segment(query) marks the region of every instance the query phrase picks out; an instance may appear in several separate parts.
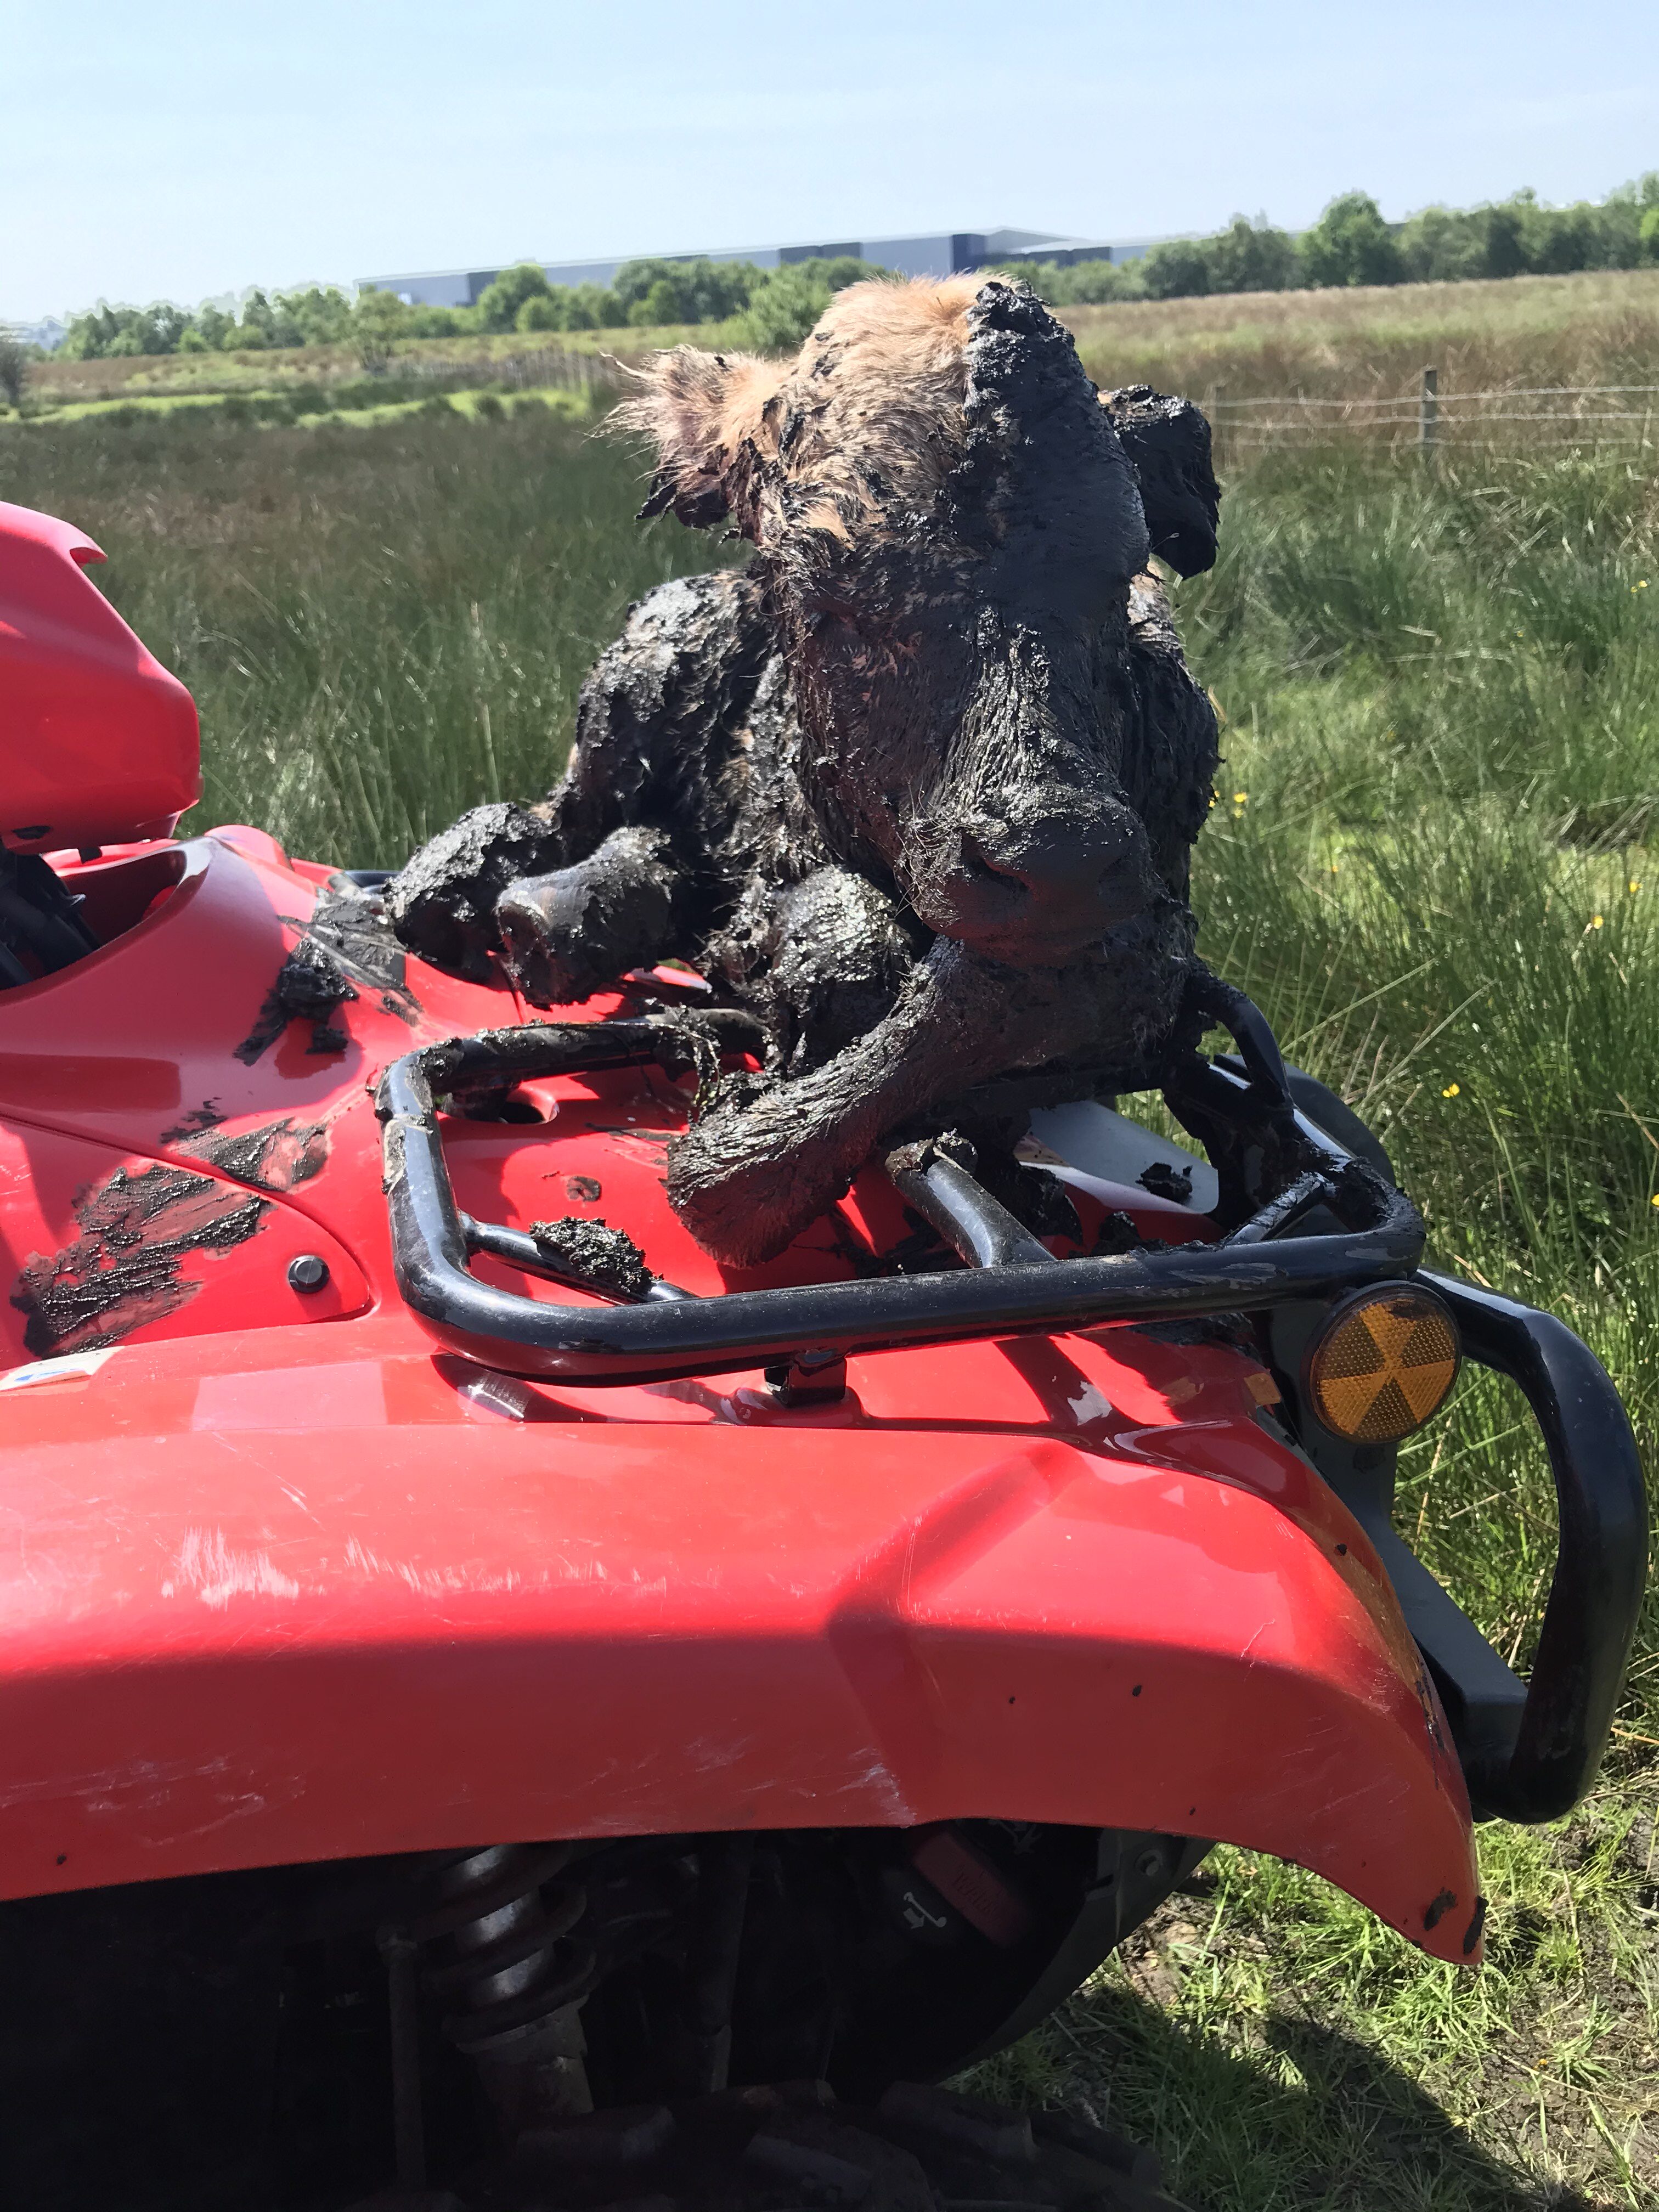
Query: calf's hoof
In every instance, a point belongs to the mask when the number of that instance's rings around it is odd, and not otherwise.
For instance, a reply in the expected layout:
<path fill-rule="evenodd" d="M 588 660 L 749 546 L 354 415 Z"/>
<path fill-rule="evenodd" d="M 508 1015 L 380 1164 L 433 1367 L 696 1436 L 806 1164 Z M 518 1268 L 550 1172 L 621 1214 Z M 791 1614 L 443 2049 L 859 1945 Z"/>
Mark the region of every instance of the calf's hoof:
<path fill-rule="evenodd" d="M 578 1001 L 614 984 L 630 969 L 657 959 L 674 938 L 676 876 L 664 856 L 659 832 L 627 829 L 613 833 L 589 859 L 548 874 L 520 878 L 507 884 L 495 903 L 495 921 L 505 964 L 514 982 L 533 1004 L 544 1007 Z"/>
<path fill-rule="evenodd" d="M 515 985 L 531 1003 L 541 1008 L 577 1002 L 605 988 L 621 972 L 602 957 L 594 960 L 595 948 L 583 927 L 586 902 L 583 885 L 568 881 L 575 871 L 562 871 L 544 877 L 521 879 L 509 885 L 495 904 L 495 922 L 504 966 Z"/>
<path fill-rule="evenodd" d="M 489 955 L 498 948 L 493 912 L 496 900 L 511 881 L 545 866 L 556 852 L 546 823 L 530 811 L 506 802 L 475 808 L 418 850 L 386 889 L 386 911 L 399 941 L 421 958 L 474 981 L 489 981 L 492 972 Z"/>

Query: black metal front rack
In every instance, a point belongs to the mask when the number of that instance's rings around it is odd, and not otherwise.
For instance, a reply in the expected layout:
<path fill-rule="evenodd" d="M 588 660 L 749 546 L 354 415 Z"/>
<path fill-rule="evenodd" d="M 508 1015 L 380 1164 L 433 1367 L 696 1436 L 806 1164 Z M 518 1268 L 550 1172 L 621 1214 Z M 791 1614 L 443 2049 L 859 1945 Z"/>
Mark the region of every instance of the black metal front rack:
<path fill-rule="evenodd" d="M 637 1302 L 602 1307 L 556 1305 L 489 1287 L 470 1273 L 469 1258 L 484 1252 L 554 1281 L 598 1289 L 523 1233 L 473 1220 L 457 1207 L 443 1156 L 439 1103 L 498 1095 L 519 1081 L 652 1062 L 685 1065 L 694 1047 L 739 1049 L 754 1034 L 746 1016 L 719 1012 L 518 1028 L 449 1041 L 409 1054 L 385 1072 L 377 1095 L 397 1278 L 405 1301 L 453 1349 L 511 1371 L 587 1386 L 641 1383 L 996 1335 L 1072 1329 L 1106 1322 L 1253 1310 L 1409 1275 L 1422 1256 L 1423 1224 L 1409 1199 L 1297 1115 L 1272 1033 L 1249 1003 L 1232 993 L 1217 1001 L 1241 1048 L 1242 1075 L 1195 1060 L 1165 1095 L 1218 1156 L 1235 1218 L 1219 1243 L 1060 1261 L 948 1153 L 911 1145 L 889 1155 L 888 1170 L 902 1194 L 968 1263 L 963 1270 L 692 1297 L 660 1283 Z M 1316 1234 L 1287 1234 L 1317 1207 L 1340 1225 Z"/>
<path fill-rule="evenodd" d="M 963 1269 L 699 1297 L 654 1281 L 635 1302 L 576 1306 L 533 1299 L 481 1284 L 468 1262 L 484 1253 L 538 1276 L 614 1297 L 521 1231 L 472 1219 L 457 1206 L 443 1155 L 439 1102 L 464 1110 L 523 1081 L 634 1065 L 694 1066 L 755 1042 L 748 1017 L 726 1011 L 518 1028 L 452 1040 L 409 1054 L 386 1071 L 377 1091 L 395 1267 L 402 1295 L 441 1344 L 474 1362 L 571 1386 L 634 1384 L 762 1368 L 784 1404 L 839 1395 L 848 1355 L 976 1339 L 1231 1312 L 1255 1316 L 1276 1369 L 1300 1326 L 1346 1291 L 1417 1274 L 1425 1238 L 1421 1217 L 1402 1193 L 1298 1110 L 1271 1030 L 1249 1000 L 1209 979 L 1199 1010 L 1230 1030 L 1240 1049 L 1229 1064 L 1190 1054 L 1172 1071 L 1164 1094 L 1176 1117 L 1204 1143 L 1219 1175 L 1218 1243 L 1060 1261 L 940 1143 L 924 1139 L 890 1152 L 884 1165 L 901 1196 L 958 1253 Z M 1644 1593 L 1647 1504 L 1634 1438 L 1617 1393 L 1589 1349 L 1554 1316 L 1436 1275 L 1423 1276 L 1455 1313 L 1469 1357 L 1518 1383 L 1540 1426 L 1556 1486 L 1559 1526 L 1557 1562 L 1530 1684 L 1522 1684 L 1392 1529 L 1393 1449 L 1359 1454 L 1319 1430 L 1288 1370 L 1279 1372 L 1300 1443 L 1372 1535 L 1440 1691 L 1478 1813 L 1536 1822 L 1564 1814 L 1589 1786 L 1605 1750 Z"/>

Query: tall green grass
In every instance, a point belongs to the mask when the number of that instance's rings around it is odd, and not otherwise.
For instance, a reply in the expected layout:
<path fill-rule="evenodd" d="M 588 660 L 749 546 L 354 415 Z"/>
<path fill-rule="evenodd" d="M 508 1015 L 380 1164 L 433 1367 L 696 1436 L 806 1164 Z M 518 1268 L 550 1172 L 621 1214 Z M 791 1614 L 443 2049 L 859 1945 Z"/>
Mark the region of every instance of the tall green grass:
<path fill-rule="evenodd" d="M 1291 1054 L 1336 1085 L 1377 1127 L 1426 1215 L 1439 1263 L 1555 1308 L 1595 1346 L 1625 1393 L 1650 1465 L 1659 1433 L 1659 489 L 1613 460 L 1510 461 L 1441 470 L 1356 452 L 1275 458 L 1228 491 L 1218 568 L 1176 593 L 1190 659 L 1224 712 L 1226 763 L 1195 872 L 1206 954 L 1265 1006 Z M 67 514 L 106 544 L 111 594 L 201 702 L 209 788 L 202 817 L 258 822 L 311 856 L 387 864 L 482 797 L 544 790 L 563 757 L 580 679 L 632 599 L 664 577 L 725 556 L 669 522 L 636 526 L 637 465 L 540 410 L 493 422 L 428 416 L 349 432 L 240 429 L 177 419 L 0 433 L 0 495 Z M 1492 1964 L 1479 1979 L 1429 1962 L 1310 1876 L 1230 1851 L 1090 1989 L 987 2076 L 1004 2092 L 1058 2094 L 1161 2142 L 1182 2189 L 1215 2212 L 1417 2212 L 1658 2201 L 1659 1619 L 1649 1617 L 1603 1784 L 1573 1820 L 1547 1832 L 1484 1832 Z M 1471 1376 L 1446 1416 L 1402 1455 L 1400 1522 L 1501 1649 L 1525 1665 L 1546 1592 L 1554 1512 L 1547 1470 L 1510 1393 Z"/>
<path fill-rule="evenodd" d="M 253 428 L 175 416 L 0 431 L 0 496 L 60 514 L 89 532 L 110 556 L 96 577 L 148 644 L 191 688 L 201 712 L 206 791 L 198 821 L 247 820 L 274 830 L 298 852 L 344 866 L 392 865 L 468 806 L 503 792 L 539 796 L 562 765 L 581 678 L 634 600 L 669 576 L 711 565 L 721 549 L 670 523 L 641 529 L 631 519 L 643 493 L 636 462 L 537 402 L 520 402 L 497 418 L 466 420 L 441 401 L 430 410 L 374 428 Z"/>
<path fill-rule="evenodd" d="M 1659 488 L 1616 460 L 1496 461 L 1438 472 L 1352 449 L 1269 461 L 1229 492 L 1218 568 L 1176 594 L 1190 657 L 1227 717 L 1218 799 L 1200 848 L 1195 894 L 1206 956 L 1264 1006 L 1289 1054 L 1338 1086 L 1377 1128 L 1425 1214 L 1437 1263 L 1556 1310 L 1600 1352 L 1630 1406 L 1647 1465 L 1659 1462 Z M 1425 1963 L 1305 1875 L 1219 1853 L 1212 1894 L 1176 1908 L 1136 1960 L 1115 1965 L 1017 2061 L 1036 2081 L 1081 2093 L 1079 2052 L 1118 2037 L 1120 2112 L 1178 2148 L 1187 2185 L 1215 2206 L 1501 2207 L 1546 2203 L 1570 2183 L 1616 2204 L 1659 2203 L 1658 1609 L 1650 1603 L 1602 1785 L 1573 1820 L 1549 1832 L 1484 1831 L 1483 1878 L 1492 1905 L 1492 1964 L 1479 1982 Z M 1506 1656 L 1528 1662 L 1553 1561 L 1553 1490 L 1526 1409 L 1508 1386 L 1471 1374 L 1445 1417 L 1402 1453 L 1397 1521 Z M 1170 2017 L 1195 2041 L 1193 2069 L 1169 2065 Z"/>

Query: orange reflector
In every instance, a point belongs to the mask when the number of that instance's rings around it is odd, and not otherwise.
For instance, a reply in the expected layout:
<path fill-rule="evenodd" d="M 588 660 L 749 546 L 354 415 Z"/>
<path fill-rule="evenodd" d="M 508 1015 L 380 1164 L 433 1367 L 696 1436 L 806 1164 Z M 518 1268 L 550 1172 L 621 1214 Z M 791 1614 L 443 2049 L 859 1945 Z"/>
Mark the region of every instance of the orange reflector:
<path fill-rule="evenodd" d="M 1314 1410 L 1326 1429 L 1352 1442 L 1381 1443 L 1397 1440 L 1428 1422 L 1445 1401 L 1458 1373 L 1462 1352 L 1455 1322 L 1446 1306 L 1431 1292 L 1413 1285 L 1393 1285 L 1362 1291 L 1336 1308 L 1309 1349 L 1305 1373 Z"/>

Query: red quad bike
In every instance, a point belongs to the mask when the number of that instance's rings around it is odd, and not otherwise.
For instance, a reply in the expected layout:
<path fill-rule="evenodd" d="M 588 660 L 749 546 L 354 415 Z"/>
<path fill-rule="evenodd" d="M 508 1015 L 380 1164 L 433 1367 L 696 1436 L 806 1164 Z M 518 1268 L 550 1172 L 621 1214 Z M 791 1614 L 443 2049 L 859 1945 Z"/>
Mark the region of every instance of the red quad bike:
<path fill-rule="evenodd" d="M 1558 1320 L 1420 1268 L 1423 1228 L 1374 1137 L 1322 1085 L 1290 1069 L 1248 1001 L 1216 999 L 1237 1050 L 1175 1068 L 1165 1097 L 1197 1149 L 1177 1148 L 1072 1084 L 1005 1083 L 969 1105 L 1024 1129 L 1024 1167 L 992 1193 L 960 1143 L 918 1141 L 868 1164 L 839 1206 L 765 1268 L 723 1270 L 690 1241 L 663 1197 L 663 1156 L 717 1049 L 739 1067 L 750 1031 L 683 971 L 654 970 L 556 1020 L 405 957 L 382 921 L 374 874 L 333 872 L 245 826 L 173 838 L 200 790 L 195 709 L 82 573 L 99 550 L 68 525 L 0 506 L 0 1223 L 7 1250 L 0 1465 L 0 2200 L 32 2210 L 395 2206 L 1164 2205 L 1151 2156 L 1062 2113 L 1015 2114 L 937 2086 L 1041 2021 L 1224 1839 L 1316 1869 L 1435 1958 L 1478 1964 L 1483 1921 L 1472 1820 L 1559 1817 L 1593 1779 L 1625 1668 L 1645 1570 L 1645 1502 L 1629 1425 L 1602 1369 Z M 1543 1431 L 1559 1502 L 1559 1550 L 1534 1669 L 1521 1682 L 1392 1529 L 1395 1444 L 1443 1406 L 1462 1355 L 1514 1380 Z"/>

